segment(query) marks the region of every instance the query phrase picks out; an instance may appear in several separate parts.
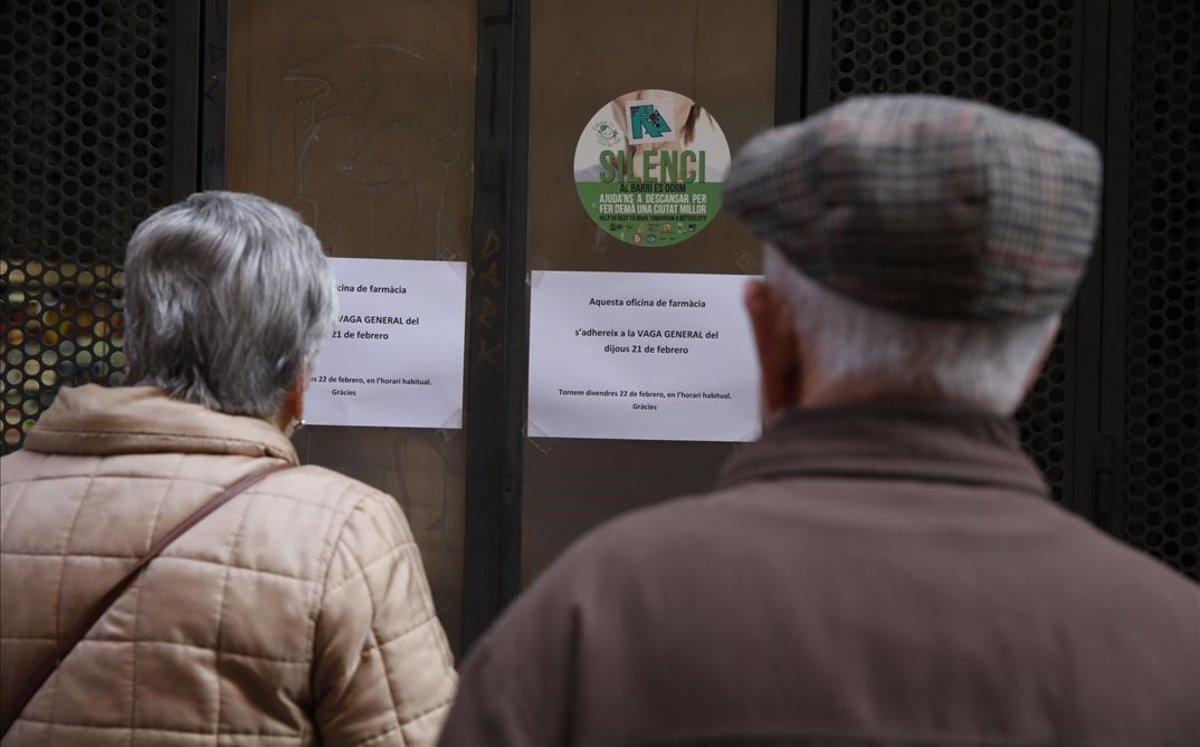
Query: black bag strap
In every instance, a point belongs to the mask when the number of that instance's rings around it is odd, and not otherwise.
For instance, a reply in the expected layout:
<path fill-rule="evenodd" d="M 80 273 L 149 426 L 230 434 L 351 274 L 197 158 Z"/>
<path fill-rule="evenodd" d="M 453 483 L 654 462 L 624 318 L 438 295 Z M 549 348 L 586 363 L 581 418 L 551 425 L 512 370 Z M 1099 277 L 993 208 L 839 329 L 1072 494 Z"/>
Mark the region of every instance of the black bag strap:
<path fill-rule="evenodd" d="M 24 709 L 61 663 L 104 614 L 129 587 L 152 560 L 159 556 L 164 549 L 198 523 L 228 502 L 274 473 L 290 468 L 290 464 L 277 464 L 252 474 L 233 484 L 203 504 L 155 542 L 133 568 L 106 593 L 65 637 L 60 640 L 54 652 L 41 662 L 18 692 L 18 696 L 10 703 L 0 728 L 0 739 L 5 736 Z"/>

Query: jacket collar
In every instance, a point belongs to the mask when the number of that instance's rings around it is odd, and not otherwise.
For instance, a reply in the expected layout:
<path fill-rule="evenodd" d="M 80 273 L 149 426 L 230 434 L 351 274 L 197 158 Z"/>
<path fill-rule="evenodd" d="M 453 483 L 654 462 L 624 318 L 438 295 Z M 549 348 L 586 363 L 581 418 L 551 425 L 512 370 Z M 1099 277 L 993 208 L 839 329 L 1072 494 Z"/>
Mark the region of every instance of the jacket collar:
<path fill-rule="evenodd" d="M 955 403 L 914 403 L 874 402 L 830 407 L 794 410 L 766 429 L 762 440 L 740 451 L 725 465 L 719 483 L 724 487 L 751 481 L 797 476 L 873 478 L 1002 487 L 1046 497 L 1048 489 L 1039 471 L 1020 448 L 1015 421 Z"/>
<path fill-rule="evenodd" d="M 169 452 L 224 454 L 280 458 L 297 465 L 297 454 L 290 441 L 271 423 L 255 417 L 224 414 L 197 404 L 172 399 L 163 390 L 153 387 L 106 388 L 90 384 L 75 388 L 63 387 L 52 404 L 29 434 L 25 446 L 30 451 L 64 454 L 114 455 L 119 454 Z"/>

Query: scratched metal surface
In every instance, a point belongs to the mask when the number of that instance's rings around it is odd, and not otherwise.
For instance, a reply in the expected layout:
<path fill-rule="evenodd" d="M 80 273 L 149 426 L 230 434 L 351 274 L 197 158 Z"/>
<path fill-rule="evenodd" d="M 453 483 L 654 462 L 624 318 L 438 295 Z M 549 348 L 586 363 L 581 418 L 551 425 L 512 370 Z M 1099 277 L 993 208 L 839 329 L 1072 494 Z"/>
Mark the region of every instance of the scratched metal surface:
<path fill-rule="evenodd" d="M 642 0 L 534 0 L 532 6 L 529 267 L 534 270 L 681 272 L 745 274 L 760 271 L 758 245 L 736 219 L 721 213 L 700 236 L 681 244 L 660 248 L 634 247 L 614 240 L 592 223 L 580 205 L 573 182 L 572 160 L 579 131 L 602 104 L 627 91 L 653 87 L 678 91 L 689 96 L 715 116 L 735 151 L 754 133 L 773 124 L 776 0 L 646 2 Z M 522 575 L 527 581 L 577 536 L 615 513 L 710 487 L 718 467 L 736 447 L 728 444 L 538 438 L 525 440 L 522 532 Z"/>
<path fill-rule="evenodd" d="M 361 0 L 232 0 L 229 13 L 227 182 L 230 189 L 258 192 L 298 210 L 316 230 L 330 256 L 466 260 L 470 238 L 476 27 L 474 0 L 428 0 L 420 3 Z M 414 530 L 443 623 L 457 651 L 461 609 L 466 440 L 462 431 L 308 427 L 297 433 L 296 442 L 304 462 L 326 466 L 385 490 L 399 500 Z"/>

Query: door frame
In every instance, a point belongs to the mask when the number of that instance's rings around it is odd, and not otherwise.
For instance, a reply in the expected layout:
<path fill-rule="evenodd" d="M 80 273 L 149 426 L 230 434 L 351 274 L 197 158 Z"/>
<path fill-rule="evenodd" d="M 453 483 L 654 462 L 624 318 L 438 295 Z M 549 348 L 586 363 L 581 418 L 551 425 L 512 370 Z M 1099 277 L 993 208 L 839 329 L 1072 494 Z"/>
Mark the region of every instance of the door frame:
<path fill-rule="evenodd" d="M 474 190 L 469 271 L 464 395 L 467 450 L 461 638 L 464 651 L 483 633 L 520 589 L 523 455 L 528 355 L 527 247 L 531 0 L 477 0 Z M 1102 147 L 1109 176 L 1101 239 L 1068 318 L 1066 361 L 1070 402 L 1064 458 L 1065 505 L 1086 517 L 1111 525 L 1118 510 L 1120 450 L 1114 440 L 1122 431 L 1123 309 L 1128 161 L 1129 76 L 1113 75 L 1129 68 L 1129 0 L 1081 0 L 1079 7 L 1080 59 L 1075 73 L 1082 88 L 1073 126 Z M 177 122 L 190 111 L 199 118 L 198 142 L 180 144 L 176 157 L 195 164 L 194 188 L 219 189 L 225 186 L 225 108 L 229 0 L 189 0 L 176 4 L 176 13 L 195 20 L 182 25 L 175 42 L 185 58 L 193 49 L 198 59 L 179 65 L 178 86 L 192 86 L 195 97 L 180 96 Z M 796 121 L 830 103 L 832 3 L 811 0 L 777 0 L 775 123 Z M 1106 75 L 1083 75 L 1084 70 L 1104 70 Z"/>

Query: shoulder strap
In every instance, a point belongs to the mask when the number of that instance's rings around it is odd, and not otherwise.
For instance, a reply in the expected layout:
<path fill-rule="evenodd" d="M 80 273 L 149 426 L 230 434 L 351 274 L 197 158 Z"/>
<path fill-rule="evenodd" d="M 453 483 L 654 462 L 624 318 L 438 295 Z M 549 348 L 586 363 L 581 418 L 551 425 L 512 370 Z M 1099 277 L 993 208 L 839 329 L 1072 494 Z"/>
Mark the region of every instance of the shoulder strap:
<path fill-rule="evenodd" d="M 198 523 L 228 502 L 272 474 L 291 467 L 287 464 L 272 466 L 252 474 L 233 484 L 203 504 L 155 542 L 133 568 L 122 578 L 96 603 L 70 632 L 59 641 L 55 651 L 42 661 L 25 683 L 3 717 L 3 722 L 0 726 L 0 738 L 5 736 L 26 706 L 55 671 L 59 665 L 112 605 L 135 580 L 151 561 L 158 556 L 169 545 Z"/>

